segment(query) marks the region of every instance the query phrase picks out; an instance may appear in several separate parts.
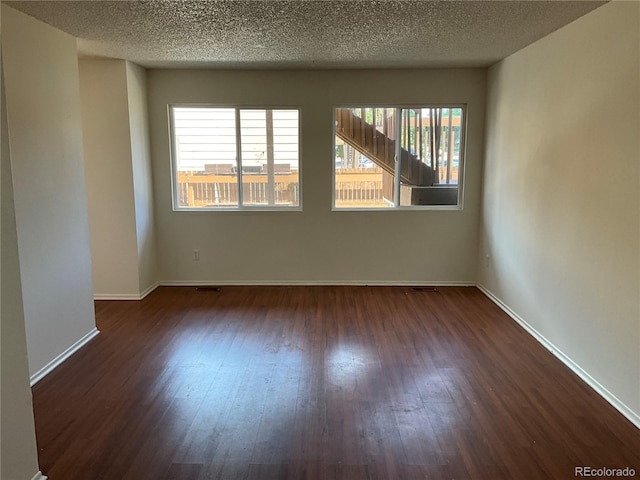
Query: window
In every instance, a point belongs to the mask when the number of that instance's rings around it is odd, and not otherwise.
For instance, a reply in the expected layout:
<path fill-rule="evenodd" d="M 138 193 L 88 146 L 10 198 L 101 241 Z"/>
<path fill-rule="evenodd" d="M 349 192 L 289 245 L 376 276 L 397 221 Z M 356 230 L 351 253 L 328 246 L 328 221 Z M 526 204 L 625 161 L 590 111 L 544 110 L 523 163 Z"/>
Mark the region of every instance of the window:
<path fill-rule="evenodd" d="M 299 111 L 295 109 L 215 107 L 201 106 L 170 106 L 170 116 L 172 136 L 173 192 L 174 210 L 268 209 L 300 208 L 299 170 Z"/>
<path fill-rule="evenodd" d="M 465 125 L 464 106 L 445 106 L 387 107 L 350 107 L 335 108 L 334 209 L 435 208 L 458 208 L 461 204 L 461 187 L 464 152 Z"/>

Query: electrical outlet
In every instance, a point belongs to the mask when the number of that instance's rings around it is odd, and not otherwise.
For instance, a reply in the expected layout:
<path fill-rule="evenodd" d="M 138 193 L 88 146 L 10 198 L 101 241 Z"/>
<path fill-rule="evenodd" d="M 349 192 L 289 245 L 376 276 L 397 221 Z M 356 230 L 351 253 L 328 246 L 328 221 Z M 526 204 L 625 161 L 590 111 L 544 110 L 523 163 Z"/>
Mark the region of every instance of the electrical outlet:
<path fill-rule="evenodd" d="M 487 267 L 487 269 L 490 265 L 490 256 L 491 255 L 487 254 L 485 256 L 485 267 Z"/>
<path fill-rule="evenodd" d="M 195 261 L 199 261 L 200 259 L 200 253 L 198 249 L 194 249 L 192 253 L 192 260 Z"/>

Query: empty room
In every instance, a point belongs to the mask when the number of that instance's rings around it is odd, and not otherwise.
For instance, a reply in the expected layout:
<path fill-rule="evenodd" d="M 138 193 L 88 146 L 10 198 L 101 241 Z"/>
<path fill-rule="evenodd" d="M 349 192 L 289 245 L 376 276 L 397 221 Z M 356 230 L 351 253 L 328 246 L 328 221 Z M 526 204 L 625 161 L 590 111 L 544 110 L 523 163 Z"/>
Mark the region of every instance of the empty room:
<path fill-rule="evenodd" d="M 640 469 L 640 2 L 634 1 L 1 1 L 2 96 L 1 407 L 0 477 L 4 480 L 411 479 L 544 479 L 639 477 Z"/>

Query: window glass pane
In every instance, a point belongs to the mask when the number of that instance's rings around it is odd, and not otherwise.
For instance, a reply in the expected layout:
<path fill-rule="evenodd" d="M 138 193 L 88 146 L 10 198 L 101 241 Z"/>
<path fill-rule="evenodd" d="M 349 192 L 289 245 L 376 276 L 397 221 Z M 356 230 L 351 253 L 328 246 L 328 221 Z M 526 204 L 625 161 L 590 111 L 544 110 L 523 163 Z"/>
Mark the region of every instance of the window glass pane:
<path fill-rule="evenodd" d="M 196 208 L 201 207 L 226 207 L 238 205 L 237 186 L 237 177 L 235 108 L 173 107 L 174 140 L 174 160 L 176 172 L 176 203 L 178 207 Z"/>
<path fill-rule="evenodd" d="M 273 111 L 274 178 L 274 205 L 300 206 L 299 192 L 299 110 L 289 110 L 279 109 Z"/>
<path fill-rule="evenodd" d="M 223 208 L 300 206 L 299 179 L 299 111 L 294 109 L 250 109 L 203 107 L 172 107 L 174 182 L 174 208 Z M 242 191 L 237 187 L 242 177 Z M 238 121 L 240 129 L 235 128 Z M 238 142 L 241 150 L 237 152 Z"/>
<path fill-rule="evenodd" d="M 462 108 L 430 107 L 432 108 L 412 108 L 402 109 L 402 157 L 400 206 L 426 205 L 456 205 L 458 201 L 458 177 L 460 153 L 460 130 L 462 123 Z"/>
<path fill-rule="evenodd" d="M 459 172 L 462 165 L 463 109 L 459 107 L 418 106 L 414 107 L 348 107 L 336 109 L 334 168 L 334 208 L 385 208 L 433 205 L 458 205 Z"/>
<path fill-rule="evenodd" d="M 240 110 L 240 121 L 242 161 L 243 205 L 268 205 L 267 164 L 270 155 L 267 151 L 267 141 L 266 110 Z"/>
<path fill-rule="evenodd" d="M 334 203 L 336 208 L 386 208 L 393 207 L 394 195 L 394 155 L 395 109 L 364 107 L 360 108 L 336 108 L 336 122 L 334 164 Z"/>
<path fill-rule="evenodd" d="M 242 109 L 240 113 L 242 162 L 243 206 L 299 206 L 299 161 L 298 110 L 262 109 Z"/>

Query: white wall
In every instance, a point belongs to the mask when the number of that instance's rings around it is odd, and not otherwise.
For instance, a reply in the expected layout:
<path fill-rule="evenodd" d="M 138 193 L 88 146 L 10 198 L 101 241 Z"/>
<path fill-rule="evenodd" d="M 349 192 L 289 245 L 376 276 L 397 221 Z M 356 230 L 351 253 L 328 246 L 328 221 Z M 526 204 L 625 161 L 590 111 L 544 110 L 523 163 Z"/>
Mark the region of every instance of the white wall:
<path fill-rule="evenodd" d="M 97 297 L 104 295 L 136 298 L 139 294 L 138 262 L 134 200 L 134 188 L 129 120 L 126 64 L 125 60 L 79 59 L 79 65 L 86 186 L 88 202 L 94 292 Z"/>
<path fill-rule="evenodd" d="M 143 294 L 155 286 L 158 281 L 153 196 L 152 171 L 149 136 L 147 93 L 147 79 L 146 70 L 135 64 L 126 62 L 126 71 L 131 150 L 133 178 L 138 265 L 139 293 Z"/>
<path fill-rule="evenodd" d="M 613 1 L 493 66 L 489 72 L 487 106 L 488 112 L 481 243 L 479 253 L 479 282 L 562 352 L 611 394 L 612 401 L 640 426 L 640 292 L 639 195 L 640 70 L 639 3 Z"/>
<path fill-rule="evenodd" d="M 95 298 L 137 299 L 155 285 L 157 280 L 154 221 L 146 91 L 146 73 L 143 68 L 123 60 L 99 59 L 79 59 L 86 178 Z"/>
<path fill-rule="evenodd" d="M 331 283 L 450 283 L 475 281 L 484 116 L 485 71 L 480 69 L 452 70 L 334 71 L 235 71 L 149 70 L 149 102 L 158 246 L 162 281 L 172 281 L 304 283 L 308 282 Z M 343 104 L 411 104 L 447 102 L 468 104 L 468 130 L 464 209 L 460 211 L 406 211 L 332 212 L 333 107 Z M 198 103 L 284 106 L 301 107 L 302 212 L 172 212 L 167 106 L 171 103 Z M 200 262 L 190 260 L 193 248 L 200 249 Z"/>
<path fill-rule="evenodd" d="M 95 323 L 92 296 L 91 265 L 83 162 L 76 39 L 4 5 L 2 9 L 2 50 L 5 81 L 9 139 L 15 201 L 15 210 L 26 335 L 31 376 L 38 373 L 77 342 L 95 332 Z"/>
<path fill-rule="evenodd" d="M 0 416 L 2 420 L 2 427 L 0 431 L 0 478 L 8 480 L 26 480 L 32 478 L 38 470 L 38 464 L 31 391 L 29 387 L 29 378 L 20 275 L 11 172 L 6 115 L 6 107 L 3 76 L 2 74 L 1 101 L 1 174 L 1 261 L 0 351 L 1 385 Z"/>

